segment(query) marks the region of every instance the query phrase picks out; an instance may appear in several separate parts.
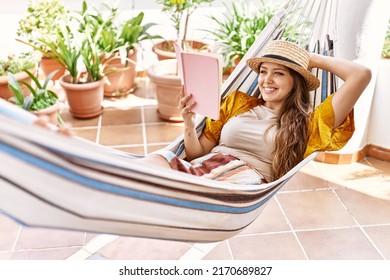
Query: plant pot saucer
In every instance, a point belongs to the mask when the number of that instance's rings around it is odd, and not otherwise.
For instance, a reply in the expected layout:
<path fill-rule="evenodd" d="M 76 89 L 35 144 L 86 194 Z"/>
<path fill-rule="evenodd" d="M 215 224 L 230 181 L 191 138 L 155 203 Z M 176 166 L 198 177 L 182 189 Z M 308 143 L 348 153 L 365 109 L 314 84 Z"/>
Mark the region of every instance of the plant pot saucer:
<path fill-rule="evenodd" d="M 182 122 L 184 121 L 182 117 L 180 116 L 171 116 L 165 115 L 161 113 L 160 112 L 157 108 L 157 113 L 158 117 L 164 120 L 171 122 L 175 122 L 177 123 Z"/>
<path fill-rule="evenodd" d="M 83 119 L 87 119 L 96 117 L 102 114 L 104 108 L 102 105 L 101 108 L 97 111 L 86 114 L 74 113 L 69 107 L 69 112 L 71 113 L 73 117 Z"/>

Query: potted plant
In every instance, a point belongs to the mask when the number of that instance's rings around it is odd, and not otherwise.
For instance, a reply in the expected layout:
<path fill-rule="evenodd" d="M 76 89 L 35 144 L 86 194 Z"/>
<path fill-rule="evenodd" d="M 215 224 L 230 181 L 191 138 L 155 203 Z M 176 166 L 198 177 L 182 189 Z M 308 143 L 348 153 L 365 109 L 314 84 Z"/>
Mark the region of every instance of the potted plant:
<path fill-rule="evenodd" d="M 26 52 L 24 53 L 10 55 L 5 59 L 0 59 L 0 98 L 7 100 L 11 97 L 13 97 L 13 93 L 9 90 L 8 85 L 9 80 L 8 73 L 14 74 L 15 80 L 28 82 L 32 80 L 23 70 L 28 70 L 33 73 L 36 72 L 36 65 L 40 59 L 40 55 L 35 52 Z M 22 94 L 26 96 L 29 94 L 28 90 L 24 84 L 21 86 Z"/>
<path fill-rule="evenodd" d="M 176 40 L 166 41 L 158 43 L 153 46 L 153 50 L 157 55 L 159 61 L 152 65 L 147 70 L 147 74 L 151 82 L 152 87 L 156 97 L 158 105 L 157 113 L 161 119 L 173 122 L 179 122 L 183 121 L 178 107 L 180 98 L 181 88 L 181 81 L 177 74 L 177 63 L 173 45 L 173 41 L 180 41 L 182 48 L 187 51 L 198 49 L 198 51 L 203 50 L 209 51 L 206 44 L 195 41 L 188 41 L 187 34 L 189 19 L 193 13 L 201 4 L 214 2 L 211 0 L 156 0 L 157 3 L 162 4 L 162 11 L 167 14 L 173 25 L 176 30 Z"/>
<path fill-rule="evenodd" d="M 42 39 L 47 40 L 55 40 L 57 37 L 57 32 L 59 32 L 61 27 L 69 21 L 69 11 L 64 4 L 62 0 L 30 0 L 27 9 L 25 17 L 19 20 L 19 27 L 17 31 L 20 40 L 26 41 L 31 44 L 44 49 L 47 48 L 38 40 Z M 58 68 L 57 74 L 52 77 L 53 80 L 57 80 L 64 74 L 65 70 L 59 63 L 44 54 L 39 65 L 43 72 L 46 76 L 54 70 Z"/>
<path fill-rule="evenodd" d="M 157 3 L 162 5 L 162 10 L 169 18 L 172 24 L 176 31 L 176 40 L 166 40 L 157 43 L 153 46 L 153 50 L 156 54 L 159 60 L 168 59 L 172 59 L 176 57 L 174 50 L 173 43 L 175 41 L 181 42 L 181 47 L 185 50 L 203 50 L 208 51 L 207 44 L 194 40 L 188 40 L 187 37 L 188 26 L 190 17 L 202 4 L 207 3 L 211 3 L 215 0 L 156 0 Z"/>
<path fill-rule="evenodd" d="M 102 103 L 104 95 L 104 85 L 105 81 L 104 66 L 99 55 L 100 53 L 97 44 L 97 39 L 101 33 L 92 33 L 92 27 L 88 26 L 82 31 L 78 28 L 77 21 L 72 24 L 68 24 L 57 33 L 57 37 L 53 40 L 46 40 L 42 39 L 38 40 L 46 47 L 39 49 L 43 54 L 53 58 L 60 64 L 64 66 L 69 73 L 60 78 L 60 84 L 63 88 L 66 95 L 70 111 L 73 116 L 77 118 L 92 118 L 100 115 L 103 111 Z"/>
<path fill-rule="evenodd" d="M 150 80 L 153 92 L 154 92 L 157 100 L 157 113 L 160 118 L 167 121 L 174 122 L 182 122 L 183 120 L 181 116 L 181 113 L 178 107 L 179 105 L 181 91 L 182 89 L 181 80 L 177 74 L 177 63 L 176 59 L 165 59 L 167 60 L 162 60 L 150 66 L 147 70 L 147 74 Z"/>
<path fill-rule="evenodd" d="M 105 64 L 105 72 L 107 79 L 104 89 L 104 95 L 109 97 L 126 95 L 134 90 L 136 72 L 135 68 L 137 61 L 137 45 L 142 41 L 157 38 L 161 38 L 161 36 L 153 36 L 148 33 L 148 29 L 156 23 L 141 24 L 144 18 L 144 14 L 142 11 L 136 16 L 123 22 L 118 21 L 118 9 L 105 4 L 106 10 L 100 11 L 96 9 L 88 9 L 85 5 L 82 15 L 82 30 L 87 26 L 92 26 L 94 33 L 101 33 L 97 41 L 97 45 L 102 54 L 101 55 L 102 62 Z"/>
<path fill-rule="evenodd" d="M 216 43 L 216 52 L 221 53 L 224 59 L 224 74 L 230 74 L 255 41 L 259 36 L 278 9 L 278 5 L 273 2 L 261 0 L 257 7 L 252 3 L 245 3 L 237 4 L 233 2 L 230 9 L 225 3 L 225 10 L 228 11 L 220 16 L 212 15 L 210 18 L 215 27 L 204 31 L 209 32 Z M 305 40 L 299 37 L 304 35 L 296 30 L 303 30 L 302 26 L 309 23 L 304 22 L 294 26 L 291 25 L 286 27 L 283 37 L 288 37 L 290 41 Z"/>
<path fill-rule="evenodd" d="M 30 77 L 33 83 L 34 87 L 29 83 L 22 81 L 18 82 L 15 78 L 15 76 L 11 73 L 8 74 L 9 78 L 8 88 L 13 92 L 14 96 L 9 99 L 22 108 L 33 113 L 38 116 L 47 116 L 49 121 L 50 122 L 55 125 L 58 125 L 60 119 L 61 123 L 61 119 L 59 113 L 59 106 L 58 97 L 52 90 L 48 89 L 49 82 L 58 70 L 54 71 L 47 76 L 42 84 L 32 73 L 27 70 L 23 71 Z M 21 87 L 22 83 L 29 91 L 30 95 L 26 96 L 24 94 Z"/>

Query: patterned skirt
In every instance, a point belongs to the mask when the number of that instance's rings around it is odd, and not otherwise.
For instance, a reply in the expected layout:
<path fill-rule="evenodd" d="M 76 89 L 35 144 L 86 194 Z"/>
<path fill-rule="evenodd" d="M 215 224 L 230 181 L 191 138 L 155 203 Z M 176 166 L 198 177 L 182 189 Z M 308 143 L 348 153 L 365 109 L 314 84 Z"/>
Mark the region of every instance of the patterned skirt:
<path fill-rule="evenodd" d="M 219 153 L 211 153 L 193 160 L 189 162 L 179 158 L 171 151 L 160 150 L 157 153 L 166 159 L 172 169 L 208 179 L 227 182 L 237 184 L 243 184 L 247 185 L 252 184 L 261 184 L 267 182 L 263 176 L 247 163 L 233 156 Z"/>

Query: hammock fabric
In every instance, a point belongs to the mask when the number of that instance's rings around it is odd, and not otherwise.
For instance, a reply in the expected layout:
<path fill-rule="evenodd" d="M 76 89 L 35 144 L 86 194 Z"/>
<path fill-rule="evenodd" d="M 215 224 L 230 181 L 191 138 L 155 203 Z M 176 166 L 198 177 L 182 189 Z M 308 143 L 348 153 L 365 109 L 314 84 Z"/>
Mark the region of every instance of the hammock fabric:
<path fill-rule="evenodd" d="M 31 114 L 1 99 L 0 102 L 0 211 L 22 224 L 30 226 L 54 228 L 173 240 L 200 242 L 212 242 L 226 239 L 238 233 L 257 218 L 269 200 L 298 170 L 317 155 L 313 153 L 284 176 L 276 181 L 260 185 L 238 185 L 204 179 L 187 174 L 153 167 L 141 166 L 134 161 L 134 156 L 77 138 L 64 137 L 53 132 L 31 125 L 34 118 Z M 289 1 L 287 5 L 276 14 L 242 61 L 259 53 L 269 40 L 279 37 L 287 16 L 301 2 Z M 236 88 L 255 96 L 259 94 L 255 89 L 257 75 L 249 70 L 244 62 L 239 64 L 224 85 L 223 97 Z M 184 157 L 183 139 L 180 137 L 166 148 Z M 205 119 L 199 119 L 198 131 L 202 130 Z"/>

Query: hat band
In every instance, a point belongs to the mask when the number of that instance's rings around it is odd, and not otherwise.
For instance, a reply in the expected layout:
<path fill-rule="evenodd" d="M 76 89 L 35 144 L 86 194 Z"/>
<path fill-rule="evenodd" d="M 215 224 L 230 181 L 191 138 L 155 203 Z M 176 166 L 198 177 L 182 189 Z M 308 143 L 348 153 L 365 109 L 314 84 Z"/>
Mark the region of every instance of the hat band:
<path fill-rule="evenodd" d="M 262 57 L 267 58 L 272 58 L 288 62 L 295 64 L 302 67 L 301 65 L 294 61 L 288 58 L 282 56 L 270 54 L 267 54 Z"/>

